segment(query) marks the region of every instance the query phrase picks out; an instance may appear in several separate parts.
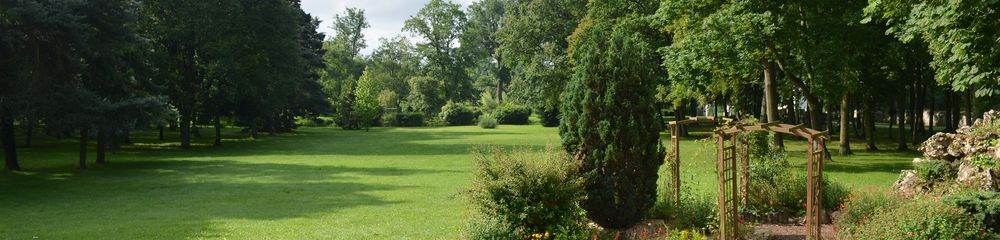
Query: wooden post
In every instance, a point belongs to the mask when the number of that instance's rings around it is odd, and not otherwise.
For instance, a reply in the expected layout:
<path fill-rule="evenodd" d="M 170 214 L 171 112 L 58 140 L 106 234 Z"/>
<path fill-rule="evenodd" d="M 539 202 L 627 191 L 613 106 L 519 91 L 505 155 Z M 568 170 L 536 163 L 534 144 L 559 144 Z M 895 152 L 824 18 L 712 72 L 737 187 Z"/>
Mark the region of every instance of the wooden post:
<path fill-rule="evenodd" d="M 678 139 L 679 131 L 679 127 L 676 123 L 671 126 L 672 134 L 671 132 L 672 152 L 672 162 L 671 171 L 672 175 L 673 197 L 674 202 L 676 207 L 681 203 L 680 196 L 681 183 L 680 178 L 680 172 L 679 168 L 680 163 L 679 138 Z"/>
<path fill-rule="evenodd" d="M 719 223 L 720 239 L 725 239 L 728 235 L 728 228 L 729 222 L 727 218 L 727 212 L 725 200 L 726 200 L 725 164 L 725 142 L 726 136 L 719 132 L 718 137 L 718 161 L 719 189 L 719 205 L 720 209 L 718 209 L 719 219 Z"/>

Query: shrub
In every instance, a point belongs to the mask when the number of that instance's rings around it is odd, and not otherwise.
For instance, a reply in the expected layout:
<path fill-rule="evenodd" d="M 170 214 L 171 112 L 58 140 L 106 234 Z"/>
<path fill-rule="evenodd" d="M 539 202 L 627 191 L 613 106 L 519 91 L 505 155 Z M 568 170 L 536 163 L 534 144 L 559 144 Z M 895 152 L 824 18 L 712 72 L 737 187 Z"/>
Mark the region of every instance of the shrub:
<path fill-rule="evenodd" d="M 616 21 L 599 18 L 607 15 L 596 14 L 597 19 L 585 20 L 570 39 L 571 44 L 569 57 L 576 73 L 563 92 L 560 134 L 566 152 L 579 157 L 582 173 L 587 175 L 585 187 L 588 196 L 582 204 L 591 220 L 605 228 L 618 229 L 630 227 L 641 220 L 656 200 L 658 171 L 664 160 L 665 150 L 661 143 L 659 134 L 662 129 L 655 96 L 656 81 L 650 81 L 659 77 L 657 71 L 650 71 L 647 67 L 661 62 L 659 55 L 639 35 L 625 27 L 612 26 Z"/>
<path fill-rule="evenodd" d="M 296 126 L 317 127 L 324 127 L 329 126 L 334 123 L 333 122 L 329 120 L 323 118 L 317 117 L 304 117 L 300 118 L 296 118 L 295 123 Z"/>
<path fill-rule="evenodd" d="M 493 129 L 497 127 L 498 123 L 496 118 L 491 114 L 487 114 L 479 117 L 479 124 L 478 124 L 481 128 L 488 129 Z"/>
<path fill-rule="evenodd" d="M 493 216 L 517 226 L 520 234 L 569 232 L 573 229 L 580 229 L 579 222 L 582 217 L 578 202 L 583 196 L 582 181 L 577 172 L 578 165 L 564 154 L 556 152 L 550 147 L 542 155 L 527 148 L 518 148 L 508 152 L 498 146 L 476 149 L 476 166 L 468 198 L 479 214 Z"/>
<path fill-rule="evenodd" d="M 853 239 L 989 239 L 988 234 L 985 233 L 982 223 L 978 221 L 961 209 L 944 203 L 935 199 L 929 198 L 925 199 L 917 199 L 901 204 L 894 208 L 876 212 L 859 226 L 848 236 Z"/>
<path fill-rule="evenodd" d="M 503 219 L 492 216 L 479 216 L 481 217 L 472 219 L 468 224 L 465 231 L 466 239 L 475 240 L 496 240 L 517 239 L 521 239 L 521 237 L 517 231 L 517 227 L 512 225 Z"/>
<path fill-rule="evenodd" d="M 466 103 L 456 103 L 449 100 L 441 109 L 439 116 L 444 123 L 449 126 L 455 126 L 472 125 L 476 117 L 476 113 L 475 113 L 470 105 Z"/>
<path fill-rule="evenodd" d="M 541 108 L 537 111 L 540 115 L 541 121 L 542 126 L 547 127 L 558 127 L 560 123 L 560 118 L 561 116 L 558 108 L 554 107 L 550 107 L 546 106 Z"/>
<path fill-rule="evenodd" d="M 989 155 L 980 153 L 982 154 L 977 154 L 972 157 L 969 162 L 970 166 L 980 167 L 988 169 L 1000 169 L 1000 161 L 998 161 Z"/>
<path fill-rule="evenodd" d="M 955 174 L 948 162 L 940 160 L 929 160 L 921 162 L 914 164 L 914 169 L 916 173 L 919 178 L 931 182 L 935 182 L 939 180 L 951 178 Z"/>
<path fill-rule="evenodd" d="M 518 105 L 507 102 L 500 105 L 496 110 L 494 115 L 500 124 L 521 125 L 525 125 L 529 123 L 529 118 L 531 114 L 531 110 L 528 106 Z"/>
<path fill-rule="evenodd" d="M 417 127 L 425 125 L 424 120 L 424 116 L 422 113 L 415 112 L 411 113 L 404 113 L 394 114 L 393 125 L 400 127 Z"/>
<path fill-rule="evenodd" d="M 752 180 L 751 187 L 748 198 L 748 203 L 744 211 L 754 216 L 760 217 L 773 216 L 781 216 L 786 217 L 797 216 L 801 216 L 805 213 L 806 198 L 808 186 L 806 174 L 787 172 L 774 177 L 773 185 L 767 183 Z M 830 211 L 836 210 L 843 202 L 848 193 L 842 185 L 830 181 L 824 177 L 823 180 L 823 199 L 822 204 L 824 209 Z"/>
<path fill-rule="evenodd" d="M 988 231 L 994 234 L 1000 233 L 1000 192 L 970 191 L 966 192 L 961 192 L 946 196 L 941 200 L 952 206 L 960 208 L 977 220 L 982 222 Z"/>
<path fill-rule="evenodd" d="M 851 193 L 847 200 L 843 204 L 840 211 L 840 215 L 836 220 L 836 224 L 839 229 L 841 236 L 848 237 L 859 230 L 860 226 L 877 213 L 893 209 L 897 206 L 902 203 L 903 199 L 898 196 L 882 191 L 865 191 L 863 192 Z"/>

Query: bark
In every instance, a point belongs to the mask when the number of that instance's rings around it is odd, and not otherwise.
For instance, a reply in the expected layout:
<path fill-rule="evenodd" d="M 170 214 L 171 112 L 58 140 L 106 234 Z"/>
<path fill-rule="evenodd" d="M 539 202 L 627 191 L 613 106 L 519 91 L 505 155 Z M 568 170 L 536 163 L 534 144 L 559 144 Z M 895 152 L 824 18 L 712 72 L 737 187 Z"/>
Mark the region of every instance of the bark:
<path fill-rule="evenodd" d="M 874 114 L 872 99 L 872 96 L 865 96 L 863 102 L 862 107 L 863 109 L 862 114 L 865 136 L 866 142 L 867 142 L 865 150 L 868 151 L 874 151 L 878 150 L 876 145 L 875 138 L 875 123 L 873 114 Z"/>
<path fill-rule="evenodd" d="M 953 108 L 952 106 L 956 104 L 954 100 L 952 91 L 946 91 L 947 93 L 945 97 L 945 101 L 944 130 L 946 132 L 950 132 L 954 131 L 953 124 Z"/>
<path fill-rule="evenodd" d="M 910 88 L 909 94 L 910 100 L 910 112 L 908 116 L 910 122 L 911 134 L 911 143 L 916 144 L 918 137 L 918 128 L 917 126 L 919 122 L 917 118 L 921 118 L 921 114 L 917 113 L 920 112 L 918 99 L 917 94 L 919 88 L 915 82 Z"/>
<path fill-rule="evenodd" d="M 964 113 L 965 119 L 965 126 L 970 126 L 972 125 L 973 117 L 973 104 L 974 100 L 973 96 L 973 92 L 972 88 L 970 88 L 966 91 L 965 95 L 966 99 L 965 104 L 965 108 L 966 108 Z"/>
<path fill-rule="evenodd" d="M 927 93 L 929 102 L 928 105 L 930 111 L 928 125 L 928 131 L 933 135 L 935 123 L 934 125 L 934 120 L 936 112 L 935 105 L 935 97 L 931 89 L 932 84 L 931 86 L 928 86 L 928 88 Z"/>
<path fill-rule="evenodd" d="M 27 122 L 26 120 L 26 125 L 25 142 L 23 146 L 26 147 L 32 147 L 33 131 L 35 127 L 35 121 L 33 120 L 28 120 Z"/>
<path fill-rule="evenodd" d="M 220 146 L 222 145 L 221 138 L 221 134 L 222 126 L 219 115 L 214 118 L 215 135 L 214 146 Z"/>
<path fill-rule="evenodd" d="M 159 133 L 158 138 L 160 141 L 164 140 L 164 126 L 159 126 L 158 129 Z"/>
<path fill-rule="evenodd" d="M 191 134 L 192 112 L 193 106 L 185 106 L 180 109 L 180 115 L 181 115 L 179 124 L 180 128 L 181 147 L 186 148 L 191 146 L 190 138 Z"/>
<path fill-rule="evenodd" d="M 897 109 L 898 141 L 898 145 L 897 150 L 907 150 L 908 148 L 905 137 L 906 128 L 905 121 L 906 111 L 905 104 L 905 88 L 903 89 L 904 93 L 899 94 L 895 98 L 895 104 Z"/>
<path fill-rule="evenodd" d="M 96 141 L 97 141 L 95 162 L 98 164 L 106 164 L 106 151 L 108 138 L 107 134 L 107 130 L 103 128 L 98 128 Z"/>
<path fill-rule="evenodd" d="M 4 153 L 5 169 L 9 171 L 15 171 L 20 170 L 19 164 L 17 156 L 13 120 L 12 118 L 0 112 L 0 145 L 2 145 L 3 153 Z"/>
<path fill-rule="evenodd" d="M 849 127 L 850 123 L 849 114 L 850 110 L 849 101 L 850 96 L 848 91 L 844 91 L 841 98 L 840 111 L 840 129 L 839 127 L 840 146 L 839 155 L 844 156 L 853 154 L 850 145 L 850 140 Z"/>
<path fill-rule="evenodd" d="M 84 128 L 80 130 L 79 135 L 79 163 L 78 168 L 81 169 L 86 169 L 87 147 L 87 137 L 88 129 Z"/>
<path fill-rule="evenodd" d="M 924 118 L 924 112 L 927 108 L 926 107 L 926 92 L 927 88 L 926 83 L 919 83 L 916 89 L 917 95 L 917 106 L 918 112 L 917 110 L 918 117 L 916 118 L 917 124 L 918 133 L 917 137 L 921 136 L 926 134 L 926 130 Z M 915 138 L 915 142 L 917 142 Z"/>

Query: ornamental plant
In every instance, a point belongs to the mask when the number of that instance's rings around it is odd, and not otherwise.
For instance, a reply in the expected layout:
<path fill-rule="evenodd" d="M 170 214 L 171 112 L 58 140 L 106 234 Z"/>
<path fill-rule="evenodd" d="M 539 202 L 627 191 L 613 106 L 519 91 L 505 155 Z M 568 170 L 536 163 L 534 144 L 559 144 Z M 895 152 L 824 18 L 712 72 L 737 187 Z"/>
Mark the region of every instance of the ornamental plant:
<path fill-rule="evenodd" d="M 581 166 L 581 170 L 585 177 L 585 188 L 587 196 L 582 205 L 591 220 L 603 227 L 613 229 L 628 228 L 642 219 L 656 199 L 658 171 L 664 160 L 665 152 L 659 138 L 659 133 L 662 129 L 654 95 L 658 79 L 657 71 L 648 68 L 660 62 L 658 54 L 639 32 L 630 30 L 636 22 L 626 19 L 616 19 L 617 11 L 626 11 L 640 6 L 619 6 L 638 4 L 619 1 L 591 2 L 590 12 L 570 38 L 571 45 L 570 58 L 575 71 L 571 82 L 564 93 L 560 131 L 564 148 Z"/>

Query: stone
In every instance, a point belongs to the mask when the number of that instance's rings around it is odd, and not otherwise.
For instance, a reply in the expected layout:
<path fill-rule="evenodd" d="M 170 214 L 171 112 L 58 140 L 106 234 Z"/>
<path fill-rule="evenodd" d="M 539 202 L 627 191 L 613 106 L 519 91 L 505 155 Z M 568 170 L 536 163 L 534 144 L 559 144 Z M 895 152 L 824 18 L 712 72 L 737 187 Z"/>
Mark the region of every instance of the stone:
<path fill-rule="evenodd" d="M 893 185 L 893 190 L 902 194 L 906 196 L 912 196 L 916 194 L 926 192 L 924 181 L 920 179 L 917 175 L 915 171 L 911 170 L 903 170 L 901 176 Z"/>
<path fill-rule="evenodd" d="M 998 182 L 1000 182 L 1000 178 L 992 170 L 970 165 L 967 163 L 963 163 L 959 166 L 957 175 L 956 182 L 967 187 L 973 187 L 980 190 L 987 191 L 998 191 Z"/>
<path fill-rule="evenodd" d="M 921 144 L 921 145 L 917 150 L 922 152 L 926 158 L 936 160 L 944 160 L 951 161 L 962 156 L 957 156 L 958 151 L 954 152 L 950 151 L 954 138 L 954 134 L 944 133 L 936 133 Z"/>

